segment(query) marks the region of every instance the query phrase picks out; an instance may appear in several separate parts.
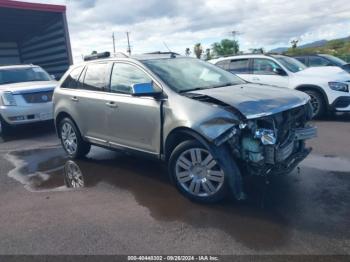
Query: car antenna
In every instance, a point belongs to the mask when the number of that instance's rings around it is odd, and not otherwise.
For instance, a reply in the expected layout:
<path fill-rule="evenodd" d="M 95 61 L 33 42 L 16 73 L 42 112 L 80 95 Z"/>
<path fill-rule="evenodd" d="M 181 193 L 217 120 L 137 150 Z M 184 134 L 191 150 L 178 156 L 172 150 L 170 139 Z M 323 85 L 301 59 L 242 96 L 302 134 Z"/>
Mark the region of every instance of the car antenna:
<path fill-rule="evenodd" d="M 164 40 L 163 43 L 166 48 L 166 50 L 167 48 L 170 54 L 171 59 L 172 58 L 176 58 L 175 53 L 171 51 L 167 44 L 165 42 Z"/>

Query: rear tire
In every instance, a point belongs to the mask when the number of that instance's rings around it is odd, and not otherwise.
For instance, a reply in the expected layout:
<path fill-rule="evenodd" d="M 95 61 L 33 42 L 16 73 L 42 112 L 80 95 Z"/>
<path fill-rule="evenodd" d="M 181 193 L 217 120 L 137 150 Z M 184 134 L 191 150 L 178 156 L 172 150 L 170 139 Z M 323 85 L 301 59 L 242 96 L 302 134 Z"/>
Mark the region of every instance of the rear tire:
<path fill-rule="evenodd" d="M 323 96 L 320 92 L 312 90 L 305 90 L 304 92 L 308 94 L 311 98 L 311 103 L 313 110 L 313 117 L 314 119 L 318 119 L 324 116 L 326 111 L 326 104 Z"/>
<path fill-rule="evenodd" d="M 179 191 L 184 195 L 190 199 L 198 202 L 209 203 L 217 202 L 223 199 L 228 193 L 232 181 L 240 183 L 240 174 L 239 170 L 235 164 L 233 158 L 231 158 L 228 164 L 227 151 L 222 147 L 215 147 L 206 146 L 195 140 L 189 140 L 181 143 L 175 148 L 170 157 L 168 165 L 170 175 Z"/>
<path fill-rule="evenodd" d="M 75 123 L 69 118 L 65 118 L 60 121 L 59 126 L 59 135 L 61 142 L 62 145 L 69 157 L 74 159 L 81 158 L 87 155 L 91 149 L 91 145 L 87 142 L 83 140 L 80 132 Z"/>

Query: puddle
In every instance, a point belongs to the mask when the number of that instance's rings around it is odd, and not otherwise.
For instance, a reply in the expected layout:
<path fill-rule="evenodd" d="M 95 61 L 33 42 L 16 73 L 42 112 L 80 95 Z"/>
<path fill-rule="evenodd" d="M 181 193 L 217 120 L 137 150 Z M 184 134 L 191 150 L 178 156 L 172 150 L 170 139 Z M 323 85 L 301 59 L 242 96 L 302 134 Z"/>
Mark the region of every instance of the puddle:
<path fill-rule="evenodd" d="M 350 239 L 350 173 L 346 162 L 335 157 L 321 157 L 313 156 L 301 166 L 299 175 L 296 171 L 290 175 L 273 178 L 266 187 L 258 181 L 251 181 L 248 188 L 250 200 L 244 203 L 235 203 L 230 201 L 209 205 L 203 205 L 192 202 L 185 198 L 170 184 L 165 167 L 160 162 L 128 156 L 105 150 L 93 148 L 88 158 L 76 161 L 68 161 L 62 149 L 42 149 L 13 153 L 7 157 L 16 167 L 8 175 L 23 184 L 25 188 L 33 192 L 64 191 L 72 191 L 74 187 L 83 190 L 98 190 L 102 187 L 112 190 L 116 187 L 131 193 L 138 205 L 147 208 L 154 219 L 169 222 L 175 221 L 203 229 L 208 228 L 214 228 L 222 230 L 247 246 L 257 249 L 265 249 L 284 245 L 292 238 L 294 230 L 300 230 L 339 239 Z M 324 163 L 330 162 L 329 166 L 333 168 L 325 168 Z"/>

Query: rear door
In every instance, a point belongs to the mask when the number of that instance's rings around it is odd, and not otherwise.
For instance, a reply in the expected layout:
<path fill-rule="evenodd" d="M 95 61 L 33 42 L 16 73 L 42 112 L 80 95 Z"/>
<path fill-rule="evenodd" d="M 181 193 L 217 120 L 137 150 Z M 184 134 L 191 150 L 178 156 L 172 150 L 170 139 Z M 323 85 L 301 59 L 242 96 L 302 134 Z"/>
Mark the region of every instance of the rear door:
<path fill-rule="evenodd" d="M 252 74 L 250 67 L 251 59 L 247 58 L 244 58 L 240 59 L 234 59 L 230 61 L 228 71 L 237 75 L 243 79 L 249 82 L 251 82 Z"/>
<path fill-rule="evenodd" d="M 251 82 L 256 83 L 276 86 L 283 87 L 288 87 L 289 82 L 289 78 L 287 72 L 279 65 L 274 61 L 270 59 L 264 58 L 255 58 L 253 59 L 252 70 L 253 73 L 251 77 Z M 284 72 L 285 75 L 281 75 L 277 72 Z"/>
<path fill-rule="evenodd" d="M 235 59 L 229 60 L 231 59 L 220 61 L 216 64 L 216 65 L 224 69 L 225 70 L 237 75 L 243 79 L 247 81 L 250 81 L 251 79 L 251 73 L 249 68 L 250 63 L 250 59 L 246 58 L 242 58 L 244 59 Z"/>
<path fill-rule="evenodd" d="M 107 91 L 108 78 L 110 70 L 111 63 L 103 62 L 98 62 L 87 65 L 87 66 L 83 75 L 83 84 L 71 99 L 76 105 L 78 113 L 78 120 L 82 135 L 89 139 L 92 142 L 100 144 L 107 144 L 107 138 L 108 136 L 107 131 L 108 115 L 107 117 L 108 108 L 106 104 L 108 102 Z"/>

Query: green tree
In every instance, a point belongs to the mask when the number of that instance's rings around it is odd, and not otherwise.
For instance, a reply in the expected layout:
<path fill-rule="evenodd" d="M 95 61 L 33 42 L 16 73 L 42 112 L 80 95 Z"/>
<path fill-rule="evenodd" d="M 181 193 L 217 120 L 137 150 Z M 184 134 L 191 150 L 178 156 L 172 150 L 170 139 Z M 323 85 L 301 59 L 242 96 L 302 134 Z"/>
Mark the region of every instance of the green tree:
<path fill-rule="evenodd" d="M 197 58 L 200 59 L 203 52 L 203 49 L 201 43 L 197 43 L 196 45 L 195 43 L 194 49 L 195 50 L 193 50 Z"/>
<path fill-rule="evenodd" d="M 212 46 L 213 52 L 216 56 L 220 56 L 236 54 L 239 52 L 239 44 L 237 40 L 224 39 L 219 42 L 221 43 L 215 42 Z"/>

